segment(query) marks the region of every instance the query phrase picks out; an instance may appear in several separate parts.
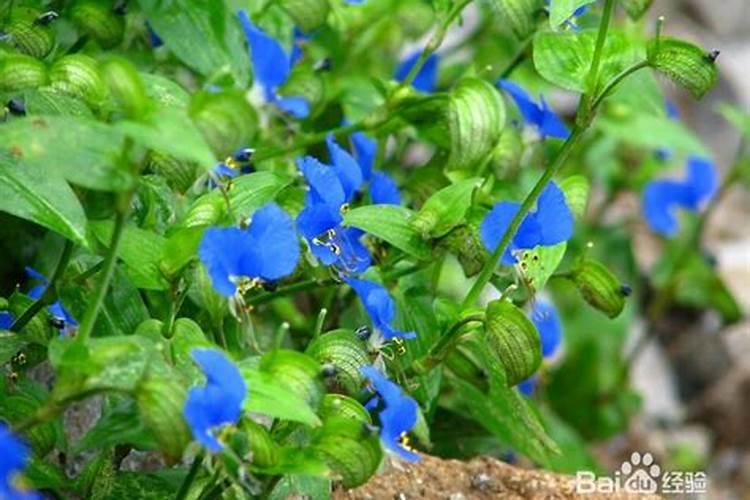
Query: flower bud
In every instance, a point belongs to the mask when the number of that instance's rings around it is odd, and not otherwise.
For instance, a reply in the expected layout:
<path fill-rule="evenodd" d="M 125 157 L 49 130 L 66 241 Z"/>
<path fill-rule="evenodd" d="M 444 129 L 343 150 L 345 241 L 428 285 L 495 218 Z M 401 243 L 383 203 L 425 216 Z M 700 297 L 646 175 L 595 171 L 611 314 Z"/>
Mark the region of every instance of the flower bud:
<path fill-rule="evenodd" d="M 325 23 L 330 10 L 330 6 L 327 0 L 279 0 L 279 4 L 289 15 L 294 21 L 297 26 L 304 32 L 308 33 L 318 28 Z"/>
<path fill-rule="evenodd" d="M 44 63 L 30 56 L 21 54 L 7 54 L 4 58 L 0 59 L 0 91 L 7 92 L 14 92 L 20 90 L 37 88 L 46 84 L 48 80 L 48 70 Z"/>
<path fill-rule="evenodd" d="M 24 16 L 24 18 L 16 19 L 11 22 L 3 29 L 9 38 L 9 42 L 21 53 L 40 59 L 46 57 L 53 49 L 55 45 L 54 33 L 53 29 L 35 22 L 33 16 Z"/>
<path fill-rule="evenodd" d="M 189 105 L 188 112 L 217 157 L 224 158 L 240 148 L 251 144 L 258 128 L 256 113 L 246 100 L 243 94 L 239 92 L 226 91 L 218 93 L 200 92 L 194 95 Z"/>
<path fill-rule="evenodd" d="M 179 192 L 183 193 L 189 189 L 195 181 L 197 174 L 197 167 L 195 163 L 175 158 L 176 157 L 155 151 L 152 151 L 148 153 L 147 162 L 148 168 L 155 173 L 165 178 L 167 182 L 171 187 Z"/>
<path fill-rule="evenodd" d="M 523 311 L 507 300 L 501 299 L 489 303 L 486 310 L 485 331 L 485 340 L 490 350 L 498 359 L 505 369 L 505 373 L 508 386 L 513 386 L 526 379 L 536 372 L 542 361 L 541 344 L 539 333 Z"/>
<path fill-rule="evenodd" d="M 288 350 L 277 350 L 267 353 L 261 360 L 260 367 L 261 371 L 270 374 L 275 380 L 306 401 L 313 409 L 317 409 L 325 392 L 321 372 L 321 366 L 315 359 L 308 355 L 299 352 Z"/>
<path fill-rule="evenodd" d="M 92 58 L 83 54 L 73 54 L 62 57 L 53 64 L 49 73 L 50 84 L 53 88 L 82 99 L 94 109 L 98 108 L 107 99 L 107 86 L 97 70 L 97 62 Z"/>
<path fill-rule="evenodd" d="M 145 88 L 136 68 L 129 60 L 119 57 L 110 57 L 100 65 L 100 72 L 103 80 L 107 86 L 111 95 L 127 117 L 137 119 L 143 115 L 148 104 L 148 100 Z"/>
<path fill-rule="evenodd" d="M 572 274 L 573 281 L 586 302 L 609 317 L 614 318 L 620 314 L 625 304 L 625 298 L 630 292 L 629 287 L 621 283 L 614 274 L 598 261 L 586 259 L 580 265 Z"/>
<path fill-rule="evenodd" d="M 366 424 L 354 419 L 343 417 L 335 417 L 328 420 L 322 429 L 317 432 L 312 444 L 313 453 L 325 462 L 337 478 L 341 479 L 344 487 L 348 489 L 364 484 L 376 471 L 382 458 L 382 450 L 377 434 L 368 432 Z"/>
<path fill-rule="evenodd" d="M 323 365 L 330 364 L 336 369 L 333 377 L 335 384 L 349 394 L 354 394 L 360 389 L 362 382 L 360 368 L 364 365 L 369 363 L 365 342 L 356 337 L 352 331 L 343 329 L 327 333 L 313 340 L 307 348 L 306 353 Z"/>
<path fill-rule="evenodd" d="M 702 49 L 691 43 L 677 39 L 660 37 L 650 42 L 647 48 L 648 62 L 651 67 L 687 89 L 697 98 L 703 97 L 715 84 L 718 78 L 718 71 L 715 64 L 716 55 L 708 54 Z"/>
<path fill-rule="evenodd" d="M 319 414 L 321 418 L 324 422 L 332 418 L 343 417 L 363 422 L 368 424 L 372 423 L 370 415 L 366 409 L 356 400 L 347 396 L 339 394 L 326 394 L 323 398 Z"/>
<path fill-rule="evenodd" d="M 116 14 L 113 10 L 110 2 L 105 2 L 94 0 L 78 0 L 74 4 L 70 11 L 70 17 L 73 22 L 80 31 L 98 42 L 103 49 L 108 49 L 116 46 L 122 41 L 125 30 L 125 20 L 123 16 Z"/>

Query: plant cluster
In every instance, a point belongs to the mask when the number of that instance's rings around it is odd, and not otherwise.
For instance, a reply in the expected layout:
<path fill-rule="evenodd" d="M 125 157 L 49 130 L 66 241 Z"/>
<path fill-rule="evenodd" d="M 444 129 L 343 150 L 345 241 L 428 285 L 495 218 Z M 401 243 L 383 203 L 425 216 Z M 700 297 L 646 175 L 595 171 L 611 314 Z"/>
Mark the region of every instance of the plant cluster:
<path fill-rule="evenodd" d="M 0 497 L 169 498 L 326 497 L 333 482 L 347 488 L 363 484 L 388 460 L 417 461 L 424 452 L 453 457 L 519 454 L 543 467 L 563 471 L 596 468 L 585 442 L 618 434 L 638 407 L 622 349 L 628 325 L 640 315 L 654 320 L 675 304 L 718 311 L 725 322 L 737 321 L 741 312 L 699 247 L 706 213 L 732 184 L 747 179 L 746 162 L 738 161 L 722 180 L 703 144 L 680 122 L 674 105 L 666 102 L 658 80 L 670 79 L 700 99 L 717 80 L 716 53 L 664 34 L 662 18 L 655 27 L 644 20 L 650 0 L 9 0 L 0 4 L 0 211 L 2 215 L 0 331 Z M 636 192 L 643 208 L 628 221 L 663 236 L 664 255 L 647 279 L 640 279 L 627 226 L 609 226 L 600 216 L 618 196 Z M 72 402 L 96 400 L 102 410 L 80 439 L 71 439 L 63 418 Z M 121 466 L 132 450 L 159 452 L 164 467 L 155 473 L 131 472 Z M 575 114 L 550 104 L 563 90 L 579 98 Z M 750 119 L 728 106 L 724 114 L 747 132 Z M 595 209 L 586 210 L 593 190 L 605 195 Z M 452 27 L 476 23 L 454 38 Z M 681 178 L 666 175 L 685 166 Z"/>

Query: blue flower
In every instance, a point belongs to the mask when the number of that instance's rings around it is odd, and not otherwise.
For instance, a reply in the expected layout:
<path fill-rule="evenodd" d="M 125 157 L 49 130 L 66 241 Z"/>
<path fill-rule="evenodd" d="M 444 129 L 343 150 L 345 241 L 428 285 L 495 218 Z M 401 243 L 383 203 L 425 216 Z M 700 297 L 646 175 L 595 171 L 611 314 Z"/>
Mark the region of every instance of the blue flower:
<path fill-rule="evenodd" d="M 694 156 L 689 156 L 687 164 L 687 176 L 684 180 L 660 179 L 650 181 L 646 186 L 643 193 L 643 212 L 647 223 L 652 230 L 665 236 L 672 236 L 677 233 L 679 227 L 676 211 L 679 207 L 692 212 L 696 212 L 714 196 L 718 188 L 718 176 L 714 164 L 709 160 Z"/>
<path fill-rule="evenodd" d="M 192 357 L 206 375 L 206 385 L 202 387 L 192 387 L 188 393 L 183 412 L 185 418 L 195 439 L 209 450 L 213 452 L 221 451 L 224 447 L 216 438 L 214 434 L 217 429 L 225 425 L 235 424 L 239 419 L 247 392 L 247 386 L 239 370 L 221 351 L 214 349 L 196 349 L 191 350 Z"/>
<path fill-rule="evenodd" d="M 531 315 L 532 321 L 539 332 L 542 348 L 542 354 L 545 358 L 554 354 L 560 344 L 562 337 L 562 326 L 560 318 L 556 308 L 552 303 L 541 300 L 536 300 L 532 308 Z"/>
<path fill-rule="evenodd" d="M 233 228 L 209 228 L 205 233 L 199 247 L 199 257 L 207 269 L 215 289 L 224 296 L 231 297 L 240 292 L 255 279 L 266 281 L 276 281 L 292 273 L 296 267 L 300 254 L 299 245 L 292 219 L 279 207 L 272 202 L 255 211 L 250 225 L 247 229 Z"/>
<path fill-rule="evenodd" d="M 22 441 L 12 434 L 5 424 L 0 421 L 0 499 L 9 500 L 30 500 L 40 498 L 40 496 L 33 492 L 21 490 L 14 482 L 15 476 L 23 470 L 28 462 L 30 453 L 28 448 Z"/>
<path fill-rule="evenodd" d="M 408 447 L 407 433 L 413 429 L 417 421 L 418 405 L 413 399 L 403 393 L 400 387 L 386 378 L 380 371 L 371 366 L 363 366 L 360 371 L 371 383 L 379 401 L 376 406 L 379 410 L 378 416 L 380 424 L 380 434 L 381 440 L 386 449 L 396 454 L 405 460 L 416 463 L 421 457 Z"/>
<path fill-rule="evenodd" d="M 364 180 L 369 182 L 369 191 L 372 204 L 388 204 L 401 205 L 401 194 L 393 178 L 384 172 L 374 172 L 374 167 L 377 151 L 377 142 L 362 132 L 351 133 L 350 139 L 354 150 L 354 155 L 361 169 Z"/>
<path fill-rule="evenodd" d="M 306 99 L 300 96 L 280 97 L 276 91 L 288 80 L 291 73 L 292 63 L 292 54 L 287 55 L 281 44 L 255 25 L 254 25 L 245 11 L 239 10 L 238 15 L 250 47 L 250 54 L 255 78 L 263 90 L 266 101 L 273 103 L 282 110 L 298 118 L 304 118 L 309 115 L 310 106 Z"/>
<path fill-rule="evenodd" d="M 361 273 L 371 265 L 371 258 L 367 249 L 361 241 L 363 232 L 355 228 L 344 228 L 341 224 L 343 219 L 339 212 L 324 202 L 314 201 L 312 197 L 308 195 L 305 206 L 298 216 L 296 222 L 299 230 L 305 238 L 314 256 L 325 266 L 334 265 L 344 272 L 351 273 Z"/>
<path fill-rule="evenodd" d="M 394 180 L 387 174 L 383 172 L 375 172 L 370 179 L 369 189 L 371 202 L 374 204 L 384 204 L 401 205 L 401 194 Z"/>
<path fill-rule="evenodd" d="M 79 324 L 63 305 L 59 300 L 49 306 L 48 309 L 53 318 L 61 322 L 60 333 L 71 333 Z M 39 300 L 47 289 L 48 283 L 48 279 L 41 273 L 32 268 L 27 266 L 25 269 L 28 276 L 32 279 L 42 283 L 33 287 L 26 295 L 35 300 Z"/>
<path fill-rule="evenodd" d="M 395 338 L 410 339 L 417 337 L 415 332 L 405 332 L 395 329 L 392 325 L 396 315 L 395 303 L 385 287 L 376 283 L 368 281 L 345 277 L 344 281 L 352 287 L 359 297 L 372 321 L 375 328 L 382 336 L 386 340 L 391 340 Z"/>
<path fill-rule="evenodd" d="M 665 99 L 665 108 L 666 116 L 670 119 L 674 121 L 679 121 L 680 117 L 679 111 L 675 104 L 669 99 Z M 669 160 L 672 156 L 672 152 L 670 149 L 661 147 L 657 149 L 654 153 L 657 159 L 664 162 Z"/>
<path fill-rule="evenodd" d="M 532 395 L 537 384 L 537 379 L 536 375 L 532 375 L 532 376 L 518 383 L 516 386 L 520 393 L 528 397 Z"/>
<path fill-rule="evenodd" d="M 147 20 L 145 24 L 149 38 L 152 48 L 157 48 L 163 46 L 163 41 L 153 29 L 149 22 Z"/>
<path fill-rule="evenodd" d="M 538 105 L 526 91 L 516 84 L 508 80 L 503 79 L 498 81 L 498 86 L 510 94 L 522 115 L 526 123 L 535 127 L 539 132 L 542 138 L 549 137 L 553 137 L 563 139 L 567 139 L 570 133 L 567 127 L 554 111 L 549 108 L 543 96 L 542 96 Z"/>
<path fill-rule="evenodd" d="M 15 320 L 14 316 L 8 311 L 0 311 L 0 330 L 9 330 Z"/>
<path fill-rule="evenodd" d="M 374 169 L 377 152 L 377 142 L 362 132 L 356 132 L 351 134 L 350 139 L 354 150 L 354 154 L 362 171 L 363 176 L 365 179 L 369 179 Z"/>
<path fill-rule="evenodd" d="M 419 91 L 427 93 L 433 92 L 437 83 L 438 69 L 440 58 L 438 54 L 433 53 L 429 56 L 420 70 L 412 82 L 412 86 Z M 421 56 L 421 51 L 417 51 L 405 58 L 399 65 L 394 74 L 394 78 L 400 82 L 406 79 L 406 78 Z"/>
<path fill-rule="evenodd" d="M 566 203 L 564 194 L 554 182 L 550 182 L 539 197 L 536 210 L 527 214 L 503 255 L 502 263 L 506 265 L 512 265 L 517 262 L 514 254 L 516 250 L 533 248 L 539 245 L 550 246 L 567 240 L 573 235 L 574 221 L 573 215 Z M 503 201 L 496 204 L 493 208 L 485 217 L 480 227 L 480 235 L 483 243 L 490 252 L 494 251 L 514 217 L 521 207 L 520 203 Z"/>
<path fill-rule="evenodd" d="M 222 162 L 218 163 L 212 170 L 212 175 L 220 179 L 223 178 L 234 178 L 242 174 L 248 174 L 254 171 L 251 161 L 252 156 L 255 151 L 251 148 L 240 148 Z M 212 182 L 210 179 L 209 184 L 213 188 Z"/>

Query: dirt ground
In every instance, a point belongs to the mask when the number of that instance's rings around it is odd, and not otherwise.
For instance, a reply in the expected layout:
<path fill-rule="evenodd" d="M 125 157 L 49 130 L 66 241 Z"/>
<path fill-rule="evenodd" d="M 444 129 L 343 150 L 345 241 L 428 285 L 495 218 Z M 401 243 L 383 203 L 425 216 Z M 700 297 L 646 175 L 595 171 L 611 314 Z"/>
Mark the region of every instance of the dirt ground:
<path fill-rule="evenodd" d="M 381 499 L 396 500 L 425 499 L 467 500 L 505 499 L 512 500 L 603 500 L 660 499 L 659 495 L 639 495 L 619 494 L 607 495 L 575 495 L 575 480 L 572 476 L 519 468 L 490 457 L 480 457 L 467 462 L 449 460 L 423 455 L 422 461 L 415 464 L 406 464 L 398 468 L 392 467 L 387 471 L 376 476 L 366 485 L 350 491 L 337 490 L 332 498 L 336 500 L 377 500 Z"/>

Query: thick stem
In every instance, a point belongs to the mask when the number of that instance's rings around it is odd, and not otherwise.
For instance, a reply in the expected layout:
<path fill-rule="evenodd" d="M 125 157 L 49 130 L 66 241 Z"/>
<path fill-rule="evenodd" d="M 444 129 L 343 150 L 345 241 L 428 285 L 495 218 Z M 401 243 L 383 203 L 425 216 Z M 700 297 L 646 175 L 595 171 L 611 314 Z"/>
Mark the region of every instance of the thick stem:
<path fill-rule="evenodd" d="M 44 307 L 53 303 L 57 298 L 57 293 L 56 286 L 63 274 L 70 260 L 74 246 L 70 240 L 66 240 L 64 247 L 57 265 L 42 296 L 27 309 L 23 313 L 12 325 L 10 330 L 16 332 L 22 330 Z"/>
<path fill-rule="evenodd" d="M 114 273 L 115 266 L 117 261 L 117 254 L 124 230 L 129 210 L 130 199 L 132 195 L 126 196 L 128 202 L 123 206 L 117 208 L 115 219 L 115 223 L 111 239 L 111 243 L 104 261 L 103 270 L 94 292 L 94 299 L 89 303 L 77 335 L 78 342 L 86 343 L 90 337 L 112 277 Z"/>

